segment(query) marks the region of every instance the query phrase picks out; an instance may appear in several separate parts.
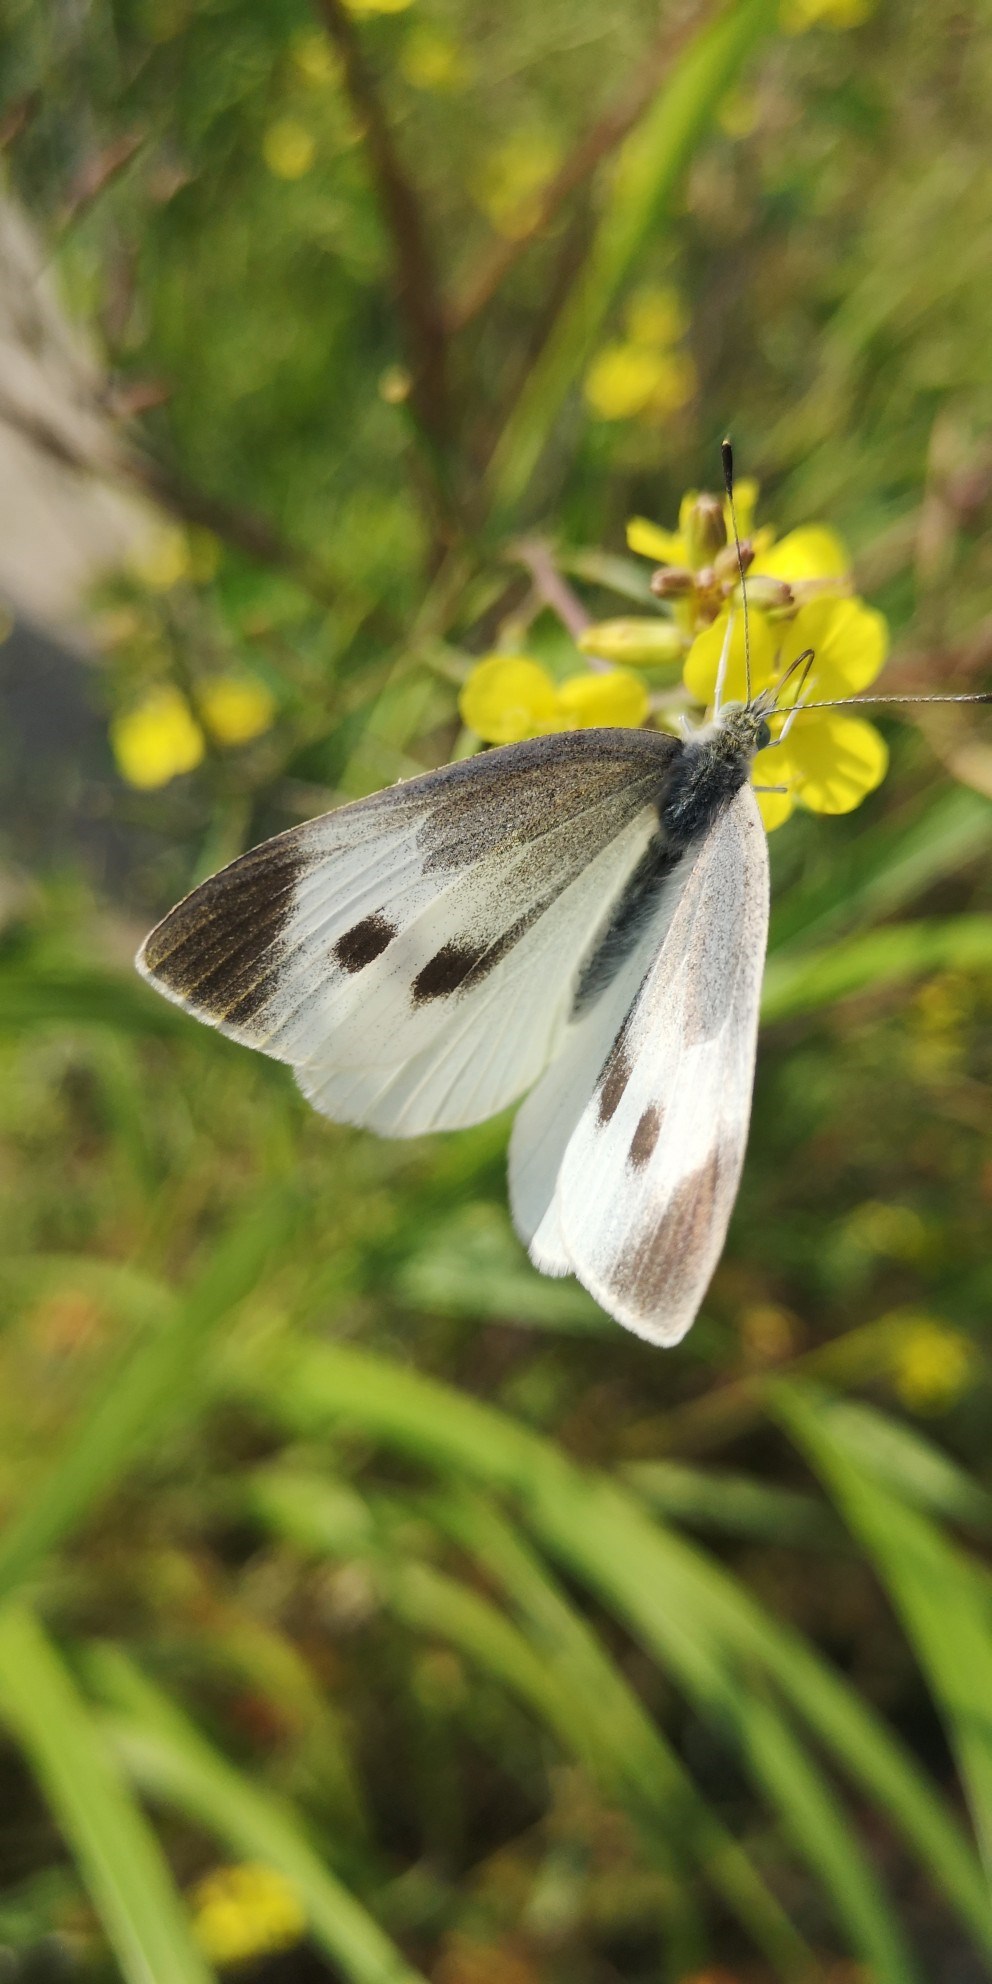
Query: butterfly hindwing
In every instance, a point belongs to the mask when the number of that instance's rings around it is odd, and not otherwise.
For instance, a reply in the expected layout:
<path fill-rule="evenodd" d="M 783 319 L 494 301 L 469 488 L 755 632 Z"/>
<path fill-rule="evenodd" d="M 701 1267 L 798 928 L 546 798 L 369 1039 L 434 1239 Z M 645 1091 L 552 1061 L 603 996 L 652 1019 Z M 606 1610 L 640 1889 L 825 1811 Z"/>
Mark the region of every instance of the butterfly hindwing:
<path fill-rule="evenodd" d="M 235 1038 L 292 1064 L 306 1095 L 329 1115 L 398 1136 L 478 1121 L 516 1099 L 541 1074 L 562 1036 L 584 963 L 592 957 L 607 985 L 622 967 L 605 943 L 612 911 L 658 839 L 657 806 L 678 741 L 663 735 L 626 730 L 563 734 L 504 748 L 415 779 L 290 831 L 248 853 L 196 890 L 150 933 L 138 965 L 167 994 Z"/>
<path fill-rule="evenodd" d="M 536 1203 L 529 1205 L 531 1253 L 545 1271 L 574 1272 L 610 1314 L 655 1343 L 676 1343 L 691 1324 L 720 1254 L 738 1185 L 747 1138 L 768 915 L 768 867 L 764 833 L 753 792 L 745 786 L 711 827 L 688 866 L 672 880 L 681 885 L 658 951 L 600 1067 L 591 1094 L 585 1085 L 599 1045 L 592 1043 L 570 1097 L 575 1126 L 567 1136 L 569 1106 L 565 1064 L 550 1069 L 520 1112 L 511 1157 L 511 1177 L 538 1169 L 534 1156 L 555 1107 L 559 1113 L 549 1158 L 561 1157 L 550 1198 L 550 1164 L 545 1173 L 546 1210 L 535 1228 Z"/>

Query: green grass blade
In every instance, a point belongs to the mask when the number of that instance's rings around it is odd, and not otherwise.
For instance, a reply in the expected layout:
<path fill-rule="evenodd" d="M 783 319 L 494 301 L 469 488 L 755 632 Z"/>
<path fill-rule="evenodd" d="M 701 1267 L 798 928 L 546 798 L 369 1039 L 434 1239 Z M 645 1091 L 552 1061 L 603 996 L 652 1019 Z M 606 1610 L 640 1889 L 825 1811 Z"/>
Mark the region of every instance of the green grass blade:
<path fill-rule="evenodd" d="M 43 1556 L 78 1528 L 98 1501 L 116 1483 L 183 1398 L 199 1398 L 197 1376 L 211 1332 L 249 1293 L 274 1248 L 287 1238 L 292 1219 L 291 1202 L 277 1200 L 240 1218 L 234 1231 L 220 1243 L 192 1289 L 173 1306 L 171 1317 L 150 1335 L 143 1335 L 122 1359 L 113 1378 L 102 1377 L 98 1396 L 80 1415 L 78 1427 L 51 1473 L 34 1489 L 29 1501 L 0 1536 L 0 1597 L 5 1598 L 37 1568 Z"/>
<path fill-rule="evenodd" d="M 235 1855 L 260 1861 L 278 1870 L 293 1886 L 308 1917 L 310 1932 L 338 1971 L 355 1984 L 425 1984 L 424 1976 L 410 1965 L 364 1907 L 323 1862 L 302 1831 L 293 1809 L 228 1763 L 173 1704 L 116 1647 L 92 1647 L 87 1664 L 92 1684 L 114 1708 L 104 1725 L 123 1766 L 148 1794 L 169 1804 L 216 1836 Z"/>
<path fill-rule="evenodd" d="M 207 1984 L 213 1973 L 194 1943 L 181 1901 L 151 1829 L 115 1767 L 104 1738 L 38 1621 L 18 1604 L 0 1610 L 0 1714 L 18 1742 L 73 1856 L 128 1984 Z"/>
<path fill-rule="evenodd" d="M 527 487 L 560 408 L 590 352 L 618 292 L 649 236 L 656 245 L 680 179 L 696 148 L 712 127 L 715 111 L 752 50 L 778 20 L 775 0 L 738 0 L 705 26 L 682 56 L 625 147 L 587 261 L 553 333 L 530 374 L 496 448 L 489 470 L 491 503 L 497 515 L 513 509 Z"/>
<path fill-rule="evenodd" d="M 945 1720 L 989 1872 L 992 1879 L 992 1605 L 986 1571 L 946 1539 L 935 1523 L 894 1494 L 866 1464 L 827 1400 L 784 1384 L 774 1389 L 778 1414 L 834 1494 L 845 1518 L 870 1554 L 903 1621 Z"/>
<path fill-rule="evenodd" d="M 701 1867 L 715 1889 L 783 1978 L 793 1978 L 812 1955 L 741 1849 L 713 1815 L 680 1762 L 602 1647 L 516 1532 L 487 1505 L 468 1495 L 430 1497 L 426 1512 L 494 1575 L 522 1614 L 523 1632 L 479 1595 L 431 1567 L 391 1556 L 385 1546 L 373 1558 L 380 1591 L 397 1616 L 413 1629 L 445 1638 L 528 1706 L 582 1762 L 607 1796 L 626 1805 L 655 1858 L 670 1866 L 673 1838 Z M 249 1505 L 271 1528 L 306 1550 L 335 1555 L 370 1549 L 371 1527 L 343 1508 L 337 1485 L 294 1469 L 271 1467 L 256 1471 L 248 1485 Z"/>
<path fill-rule="evenodd" d="M 842 858 L 829 861 L 820 877 L 804 877 L 803 886 L 786 891 L 773 904 L 769 954 L 789 946 L 806 948 L 894 914 L 940 879 L 959 872 L 969 863 L 987 854 L 992 843 L 992 808 L 987 800 L 961 786 L 927 794 L 926 802 L 907 820 L 905 807 L 893 818 L 883 819 L 847 846 Z"/>
<path fill-rule="evenodd" d="M 853 993 L 903 981 L 918 974 L 941 970 L 985 970 L 992 961 L 992 916 L 975 916 L 894 925 L 841 941 L 821 950 L 803 954 L 778 954 L 768 959 L 762 997 L 762 1016 L 769 1021 L 808 1011 Z"/>
<path fill-rule="evenodd" d="M 725 1676 L 764 1670 L 920 1857 L 985 1950 L 992 1952 L 992 1924 L 984 1875 L 967 1841 L 937 1792 L 896 1739 L 799 1636 L 767 1614 L 721 1567 L 656 1521 L 614 1483 L 576 1468 L 555 1447 L 490 1407 L 465 1398 L 448 1387 L 356 1350 L 315 1346 L 249 1372 L 242 1358 L 227 1382 L 247 1385 L 259 1408 L 295 1430 L 311 1434 L 348 1424 L 434 1468 L 512 1494 L 544 1547 L 601 1598 L 700 1701 L 724 1718 Z"/>

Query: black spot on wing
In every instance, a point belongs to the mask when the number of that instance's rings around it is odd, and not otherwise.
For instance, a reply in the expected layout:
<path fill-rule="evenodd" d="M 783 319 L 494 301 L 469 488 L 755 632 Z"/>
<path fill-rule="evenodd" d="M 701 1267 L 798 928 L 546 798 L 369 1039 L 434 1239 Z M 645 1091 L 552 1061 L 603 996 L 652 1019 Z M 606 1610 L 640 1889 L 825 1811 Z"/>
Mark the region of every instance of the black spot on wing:
<path fill-rule="evenodd" d="M 243 856 L 193 891 L 150 933 L 139 960 L 152 979 L 210 1019 L 246 1022 L 255 1016 L 271 996 L 277 978 L 284 929 L 293 909 L 295 886 L 308 865 L 294 834 L 279 838 Z"/>
<path fill-rule="evenodd" d="M 629 1155 L 630 1161 L 635 1170 L 641 1170 L 647 1165 L 655 1149 L 662 1125 L 664 1112 L 659 1105 L 650 1105 L 640 1116 L 631 1144 Z"/>
<path fill-rule="evenodd" d="M 627 1047 L 627 1027 L 626 1022 L 616 1039 L 601 1076 L 597 1091 L 599 1124 L 604 1126 L 610 1122 L 620 1104 L 632 1072 L 632 1066 Z"/>
<path fill-rule="evenodd" d="M 498 947 L 464 941 L 453 940 L 444 944 L 419 972 L 413 982 L 412 991 L 415 1005 L 420 1005 L 436 998 L 450 996 L 462 988 L 474 975 L 478 975 L 484 962 L 489 969 L 497 960 L 494 954 Z"/>
<path fill-rule="evenodd" d="M 377 912 L 366 917 L 346 931 L 333 947 L 332 956 L 341 967 L 350 973 L 358 973 L 380 956 L 396 935 L 396 927 L 383 913 Z"/>

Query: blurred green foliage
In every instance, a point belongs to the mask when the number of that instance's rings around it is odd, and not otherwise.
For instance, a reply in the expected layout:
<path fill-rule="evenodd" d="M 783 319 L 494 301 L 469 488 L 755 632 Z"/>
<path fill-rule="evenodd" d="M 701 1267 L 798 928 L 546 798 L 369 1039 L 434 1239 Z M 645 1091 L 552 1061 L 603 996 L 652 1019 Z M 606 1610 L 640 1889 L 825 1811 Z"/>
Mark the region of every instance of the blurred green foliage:
<path fill-rule="evenodd" d="M 525 574 L 517 540 L 539 532 L 598 616 L 643 597 L 644 570 L 621 551 L 628 514 L 673 521 L 683 486 L 707 481 L 726 426 L 779 527 L 821 517 L 848 537 L 861 585 L 893 622 L 892 687 L 980 681 L 992 608 L 987 290 L 992 214 L 986 159 L 992 35 L 987 9 L 948 1 L 714 6 L 418 0 L 399 10 L 148 0 L 47 8 L 11 0 L 0 42 L 8 188 L 41 227 L 68 304 L 100 352 L 123 481 L 157 507 L 161 530 L 144 560 L 99 582 L 94 693 L 108 718 L 162 684 L 197 702 L 219 671 L 262 681 L 277 718 L 240 748 L 216 738 L 193 774 L 140 794 L 98 767 L 103 803 L 131 854 L 111 897 L 65 846 L 27 877 L 12 834 L 0 967 L 0 1162 L 7 1220 L 0 1349 L 1 1974 L 197 1984 L 242 1943 L 244 1976 L 383 1984 L 969 1983 L 992 1965 L 992 1659 L 989 1296 L 992 753 L 980 721 L 891 722 L 892 777 L 853 818 L 792 821 L 773 842 L 776 902 L 753 1138 L 731 1242 L 693 1335 L 664 1357 L 618 1332 L 575 1285 L 540 1281 L 512 1237 L 504 1202 L 505 1121 L 447 1140 L 389 1147 L 309 1116 L 285 1075 L 187 1022 L 130 975 L 131 939 L 186 886 L 256 837 L 461 749 L 454 701 L 473 657 L 516 635 L 553 670 L 575 652 Z M 602 420 L 581 394 L 586 364 L 626 326 L 632 296 L 662 284 L 683 300 L 695 388 L 669 419 Z M 281 1874 L 309 1928 L 282 1950 L 263 1901 L 207 1904 L 201 1877 L 228 1863 Z"/>

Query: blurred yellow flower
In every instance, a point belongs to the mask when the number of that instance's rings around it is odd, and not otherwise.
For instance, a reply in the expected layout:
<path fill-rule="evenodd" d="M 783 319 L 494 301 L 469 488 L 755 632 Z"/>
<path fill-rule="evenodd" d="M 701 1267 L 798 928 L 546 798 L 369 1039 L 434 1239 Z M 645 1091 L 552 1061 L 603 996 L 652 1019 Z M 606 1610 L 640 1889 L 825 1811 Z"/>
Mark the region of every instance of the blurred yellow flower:
<path fill-rule="evenodd" d="M 464 49 L 453 37 L 437 29 L 418 24 L 409 34 L 402 49 L 399 65 L 401 72 L 412 87 L 426 91 L 454 91 L 463 87 L 471 80 L 472 66 Z"/>
<path fill-rule="evenodd" d="M 896 1344 L 892 1364 L 892 1379 L 897 1395 L 909 1409 L 923 1413 L 939 1412 L 948 1408 L 967 1388 L 973 1376 L 975 1361 L 974 1347 L 969 1340 L 957 1331 L 924 1317 L 907 1323 Z"/>
<path fill-rule="evenodd" d="M 127 782 L 138 789 L 150 790 L 163 786 L 175 777 L 192 770 L 202 760 L 205 748 L 204 737 L 185 700 L 176 688 L 163 686 L 150 691 L 141 702 L 113 719 L 110 726 L 110 741 L 119 770 Z"/>
<path fill-rule="evenodd" d="M 685 335 L 689 327 L 689 312 L 679 292 L 671 285 L 657 285 L 643 288 L 634 292 L 627 305 L 625 318 L 628 335 L 633 344 L 664 345 L 674 344 Z"/>
<path fill-rule="evenodd" d="M 583 389 L 587 403 L 598 418 L 611 421 L 639 418 L 659 419 L 678 410 L 690 400 L 698 383 L 692 355 L 678 347 L 677 342 L 685 333 L 689 324 L 688 312 L 676 289 L 668 285 L 640 289 L 629 300 L 625 314 L 627 337 L 605 345 L 594 356 L 585 375 Z"/>
<path fill-rule="evenodd" d="M 560 156 L 560 148 L 556 139 L 548 132 L 532 129 L 514 133 L 488 154 L 476 175 L 472 188 L 473 196 L 496 230 L 509 239 L 515 239 L 527 233 L 538 217 L 542 190 L 556 170 Z"/>
<path fill-rule="evenodd" d="M 414 0 L 345 0 L 348 11 L 357 17 L 370 16 L 378 14 L 392 14 L 404 11 L 412 4 Z"/>
<path fill-rule="evenodd" d="M 603 420 L 624 420 L 648 413 L 659 417 L 679 409 L 691 399 L 696 386 L 695 366 L 688 353 L 626 342 L 607 345 L 593 359 L 583 381 L 585 398 L 595 414 Z"/>
<path fill-rule="evenodd" d="M 294 63 L 307 82 L 315 86 L 327 86 L 335 84 L 340 80 L 342 69 L 341 60 L 325 32 L 316 28 L 307 28 L 296 33 L 291 40 L 291 50 Z"/>
<path fill-rule="evenodd" d="M 781 0 L 779 17 L 782 29 L 788 34 L 798 34 L 820 24 L 839 30 L 853 29 L 861 25 L 875 12 L 877 0 Z"/>
<path fill-rule="evenodd" d="M 316 155 L 316 142 L 308 128 L 296 119 L 287 117 L 276 120 L 268 126 L 263 139 L 263 157 L 268 168 L 276 177 L 289 181 L 300 179 L 312 168 Z"/>
<path fill-rule="evenodd" d="M 481 660 L 471 672 L 458 700 L 461 717 L 466 726 L 487 742 L 502 744 L 556 731 L 603 726 L 636 727 L 644 722 L 649 710 L 649 695 L 642 679 L 624 669 L 580 673 L 558 684 L 537 662 L 526 657 L 495 655 Z"/>
<path fill-rule="evenodd" d="M 275 716 L 276 703 L 269 689 L 257 679 L 232 675 L 223 675 L 208 679 L 198 688 L 197 701 L 201 719 L 213 738 L 221 744 L 236 746 L 250 741 L 270 728 Z"/>
<path fill-rule="evenodd" d="M 288 1949 L 306 1933 L 307 1919 L 295 1886 L 275 1869 L 258 1862 L 219 1867 L 198 1883 L 191 1896 L 194 1932 L 207 1957 L 222 1966 Z"/>
<path fill-rule="evenodd" d="M 131 569 L 140 582 L 152 591 L 167 591 L 190 577 L 192 569 L 190 543 L 185 530 L 180 526 L 167 525 L 156 528 L 150 536 L 139 545 L 130 560 Z"/>

